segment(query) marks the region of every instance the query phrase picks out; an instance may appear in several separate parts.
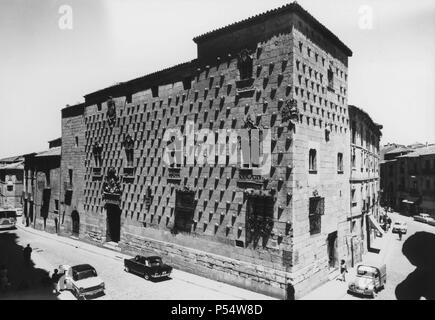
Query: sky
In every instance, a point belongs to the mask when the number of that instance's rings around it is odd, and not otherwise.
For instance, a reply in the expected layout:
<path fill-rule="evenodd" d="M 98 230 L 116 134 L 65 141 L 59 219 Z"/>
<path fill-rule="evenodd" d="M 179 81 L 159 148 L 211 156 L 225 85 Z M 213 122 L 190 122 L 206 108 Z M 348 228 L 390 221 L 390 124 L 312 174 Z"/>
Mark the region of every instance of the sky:
<path fill-rule="evenodd" d="M 0 0 L 0 158 L 14 155 L 41 151 L 48 148 L 48 141 L 61 136 L 61 108 L 82 101 L 85 94 L 196 58 L 196 46 L 191 38 L 209 31 L 283 5 L 291 1 L 274 0 L 91 0 Z M 354 52 L 349 61 L 348 102 L 367 111 L 374 121 L 383 125 L 382 143 L 393 142 L 409 144 L 417 141 L 435 143 L 435 6 L 435 0 L 299 0 L 298 3 L 335 34 Z"/>

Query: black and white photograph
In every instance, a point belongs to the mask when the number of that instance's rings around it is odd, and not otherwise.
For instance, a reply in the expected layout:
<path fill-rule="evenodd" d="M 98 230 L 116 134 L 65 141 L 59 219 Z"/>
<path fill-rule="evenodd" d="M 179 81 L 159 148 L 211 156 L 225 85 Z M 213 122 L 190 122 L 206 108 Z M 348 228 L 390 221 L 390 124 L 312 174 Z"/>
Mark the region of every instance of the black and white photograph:
<path fill-rule="evenodd" d="M 363 302 L 377 300 L 435 300 L 435 0 L 91 0 L 0 0 L 0 300 L 143 300 L 167 303 L 158 314 L 164 319 L 188 316 L 193 319 L 228 315 L 259 319 L 275 307 L 290 310 L 294 300 L 353 300 Z"/>

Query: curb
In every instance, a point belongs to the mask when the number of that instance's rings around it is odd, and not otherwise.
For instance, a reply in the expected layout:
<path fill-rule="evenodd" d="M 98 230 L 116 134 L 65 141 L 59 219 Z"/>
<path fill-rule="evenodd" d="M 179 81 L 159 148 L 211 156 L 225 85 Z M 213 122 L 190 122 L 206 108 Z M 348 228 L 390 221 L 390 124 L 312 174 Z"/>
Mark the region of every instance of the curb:
<path fill-rule="evenodd" d="M 28 233 L 34 234 L 44 238 L 56 241 L 70 246 L 76 248 L 89 252 L 102 256 L 103 256 L 114 259 L 115 260 L 121 260 L 125 258 L 121 257 L 105 254 L 97 250 L 92 250 L 83 246 L 79 245 L 82 243 L 86 244 L 85 243 L 78 240 L 71 239 L 72 241 L 81 242 L 77 244 L 76 244 L 65 241 L 64 242 L 62 238 L 66 238 L 58 235 L 54 236 L 45 234 L 38 232 L 38 230 L 30 229 L 31 227 L 24 227 L 16 223 L 16 227 Z M 112 252 L 122 254 L 120 253 L 112 250 L 108 248 L 105 248 L 95 247 L 100 249 L 101 250 L 109 250 Z"/>

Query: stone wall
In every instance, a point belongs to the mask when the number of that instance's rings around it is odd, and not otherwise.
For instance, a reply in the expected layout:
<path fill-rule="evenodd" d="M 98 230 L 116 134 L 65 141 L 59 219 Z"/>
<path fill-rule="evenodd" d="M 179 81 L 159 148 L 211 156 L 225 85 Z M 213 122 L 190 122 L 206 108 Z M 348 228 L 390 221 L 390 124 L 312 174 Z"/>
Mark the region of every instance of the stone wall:
<path fill-rule="evenodd" d="M 347 110 L 347 56 L 334 44 L 317 31 L 316 27 L 295 14 L 287 14 L 276 21 L 268 20 L 262 25 L 246 26 L 241 35 L 255 34 L 246 44 L 253 61 L 252 80 L 241 89 L 238 61 L 233 51 L 234 39 L 224 40 L 220 47 L 229 51 L 214 57 L 205 45 L 200 62 L 196 61 L 170 69 L 177 74 L 177 79 L 164 81 L 156 74 L 103 90 L 100 96 L 95 92 L 86 104 L 83 115 L 62 119 L 62 177 L 64 181 L 69 165 L 74 169 L 73 204 L 71 208 L 65 206 L 64 234 L 69 231 L 68 212 L 76 205 L 80 213 L 80 239 L 100 245 L 106 241 L 107 229 L 106 200 L 103 196 L 102 187 L 109 168 L 114 167 L 123 185 L 119 205 L 121 212 L 121 233 L 119 246 L 123 252 L 160 254 L 178 268 L 250 289 L 284 298 L 287 284 L 294 286 L 298 297 L 326 280 L 329 272 L 325 238 L 332 232 L 337 232 L 337 253 L 340 258 L 346 256 L 346 236 L 349 232 L 346 218 L 349 208 L 349 122 Z M 263 147 L 264 156 L 271 158 L 271 168 L 256 181 L 242 178 L 240 162 L 231 166 L 227 157 L 224 164 L 183 164 L 174 172 L 164 160 L 167 143 L 163 138 L 168 129 L 189 132 L 188 121 L 193 121 L 195 133 L 208 128 L 211 140 L 222 130 L 234 130 L 252 126 L 271 131 L 270 153 Z M 248 220 L 248 200 L 253 189 L 260 189 L 273 195 L 272 226 L 256 243 L 249 241 L 248 234 L 254 229 Z M 174 232 L 176 189 L 186 186 L 193 190 L 196 203 L 190 232 Z M 309 198 L 315 191 L 326 200 L 320 235 L 309 236 Z M 96 141 L 102 144 L 102 177 L 95 174 L 92 147 Z M 128 134 L 134 139 L 134 167 L 127 166 L 123 141 Z M 308 152 L 312 147 L 318 151 L 318 174 L 308 173 Z M 288 103 L 295 99 L 299 113 L 293 126 L 286 117 Z M 114 125 L 108 122 L 108 95 L 112 95 L 117 110 Z M 337 173 L 337 153 L 343 153 L 343 173 Z M 334 72 L 334 87 L 328 90 L 328 70 L 330 66 Z M 79 149 L 72 146 L 76 135 L 80 139 Z M 329 139 L 325 138 L 325 128 L 330 130 Z M 131 176 L 126 170 L 134 170 Z"/>
<path fill-rule="evenodd" d="M 83 105 L 78 105 L 64 109 L 62 117 L 62 149 L 61 172 L 61 192 L 62 208 L 61 233 L 64 235 L 72 235 L 73 231 L 72 220 L 72 215 L 73 211 L 77 211 L 80 219 L 84 216 L 83 199 L 83 192 L 85 172 L 86 171 L 85 164 L 85 129 L 83 111 Z M 70 181 L 70 170 L 72 170 L 72 181 Z M 79 230 L 78 237 L 81 233 L 81 230 Z"/>

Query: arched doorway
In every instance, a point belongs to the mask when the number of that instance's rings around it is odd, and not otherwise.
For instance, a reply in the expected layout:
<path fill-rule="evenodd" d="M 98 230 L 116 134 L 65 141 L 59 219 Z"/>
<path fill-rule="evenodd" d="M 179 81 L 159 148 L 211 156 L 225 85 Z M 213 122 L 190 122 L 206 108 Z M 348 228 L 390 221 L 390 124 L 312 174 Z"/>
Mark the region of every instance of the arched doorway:
<path fill-rule="evenodd" d="M 80 227 L 80 220 L 79 213 L 75 210 L 74 210 L 71 215 L 72 221 L 72 235 L 77 236 L 79 235 Z"/>

